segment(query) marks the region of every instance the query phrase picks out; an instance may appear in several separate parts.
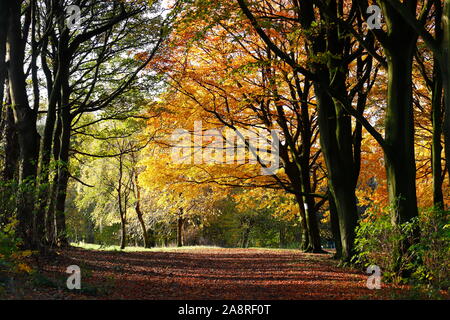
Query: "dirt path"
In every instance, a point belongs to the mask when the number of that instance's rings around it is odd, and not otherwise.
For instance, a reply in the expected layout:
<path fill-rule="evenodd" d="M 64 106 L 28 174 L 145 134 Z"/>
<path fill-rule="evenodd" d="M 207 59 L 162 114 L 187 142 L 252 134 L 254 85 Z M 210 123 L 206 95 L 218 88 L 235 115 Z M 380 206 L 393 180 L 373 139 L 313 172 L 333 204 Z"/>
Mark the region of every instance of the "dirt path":
<path fill-rule="evenodd" d="M 59 252 L 57 257 L 47 261 L 41 262 L 44 276 L 33 283 L 38 290 L 31 292 L 21 292 L 22 298 L 63 299 L 189 299 L 234 299 L 238 300 L 263 299 L 271 300 L 282 299 L 366 299 L 375 297 L 375 292 L 366 288 L 367 275 L 360 272 L 336 267 L 334 261 L 330 260 L 330 255 L 321 255 L 305 254 L 295 250 L 243 249 L 182 249 L 166 252 L 119 252 L 93 251 L 76 248 L 72 248 Z M 69 265 L 80 265 L 82 276 L 82 291 L 76 293 L 65 288 L 65 281 L 69 275 L 64 272 Z"/>

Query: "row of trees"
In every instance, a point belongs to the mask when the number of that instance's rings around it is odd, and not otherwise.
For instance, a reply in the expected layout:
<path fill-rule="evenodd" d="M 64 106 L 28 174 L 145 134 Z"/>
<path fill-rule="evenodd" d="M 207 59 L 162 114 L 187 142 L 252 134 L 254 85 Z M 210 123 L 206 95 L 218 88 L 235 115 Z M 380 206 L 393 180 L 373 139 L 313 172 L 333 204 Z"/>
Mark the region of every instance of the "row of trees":
<path fill-rule="evenodd" d="M 383 29 L 371 29 L 365 36 L 362 32 L 363 24 L 368 18 L 368 1 L 305 1 L 294 3 L 295 23 L 305 31 L 305 53 L 311 67 L 306 69 L 288 52 L 274 42 L 261 22 L 260 17 L 273 16 L 272 9 L 258 7 L 256 16 L 251 9 L 251 5 L 242 0 L 238 0 L 240 7 L 266 45 L 281 59 L 292 67 L 313 80 L 318 109 L 318 117 L 322 151 L 327 167 L 330 192 L 335 203 L 339 223 L 343 258 L 347 259 L 353 255 L 354 232 L 357 221 L 355 190 L 357 179 L 359 173 L 355 161 L 359 161 L 358 132 L 352 133 L 350 115 L 370 133 L 383 149 L 390 204 L 395 210 L 394 223 L 403 223 L 418 215 L 416 192 L 416 174 L 414 144 L 414 113 L 412 72 L 414 55 L 417 51 L 418 35 L 422 36 L 433 51 L 433 63 L 437 66 L 433 82 L 443 81 L 445 97 L 449 95 L 447 67 L 449 60 L 445 55 L 448 50 L 448 27 L 449 1 L 431 1 L 379 1 L 385 23 Z M 386 74 L 387 81 L 386 88 L 387 94 L 384 121 L 384 136 L 371 123 L 371 119 L 364 116 L 366 89 L 371 87 L 366 82 L 373 78 L 373 59 L 380 64 Z M 439 172 L 434 174 L 436 189 L 435 205 L 442 208 L 443 204 L 442 189 L 441 156 L 440 152 L 441 136 L 440 128 L 442 123 L 448 159 L 449 139 L 449 122 L 448 101 L 436 97 L 433 109 L 439 114 L 445 114 L 444 118 L 435 116 L 433 130 L 437 131 L 433 147 L 434 166 Z M 356 73 L 360 72 L 352 89 L 357 88 L 357 103 L 347 83 L 355 58 L 358 65 L 364 64 Z M 433 93 L 440 96 L 443 87 L 438 84 Z M 432 26 L 435 34 L 431 35 L 424 30 Z M 326 61 L 315 62 L 320 56 Z"/>
<path fill-rule="evenodd" d="M 171 86 L 161 106 L 166 112 L 167 124 L 156 123 L 149 126 L 188 129 L 195 135 L 194 121 L 202 120 L 208 127 L 203 130 L 222 126 L 233 129 L 266 130 L 278 129 L 281 133 L 280 155 L 281 169 L 269 177 L 260 177 L 254 167 L 209 165 L 188 166 L 176 177 L 180 182 L 213 183 L 225 186 L 280 188 L 296 197 L 304 236 L 303 248 L 309 251 L 322 252 L 316 213 L 327 201 L 339 256 L 347 262 L 354 254 L 355 232 L 363 199 L 357 199 L 356 193 L 368 185 L 379 187 L 386 178 L 388 203 L 392 209 L 392 223 L 403 224 L 418 216 L 417 177 L 416 161 L 422 152 L 423 136 L 418 136 L 419 128 L 431 132 L 432 151 L 426 165 L 429 169 L 425 176 L 432 175 L 433 207 L 443 209 L 448 200 L 448 185 L 444 178 L 448 171 L 449 128 L 448 93 L 448 27 L 449 1 L 332 1 L 228 1 L 219 3 L 200 1 L 186 1 L 179 26 L 171 36 L 171 52 L 155 64 L 169 79 Z M 361 179 L 361 167 L 368 168 L 367 162 L 362 164 L 362 149 L 367 140 L 376 141 L 371 150 L 380 149 L 385 171 L 380 177 L 364 173 Z M 384 20 L 379 29 L 369 27 L 367 21 L 372 18 L 368 7 L 373 4 L 379 5 Z M 167 140 L 162 144 L 171 146 Z"/>
<path fill-rule="evenodd" d="M 75 196 L 68 199 L 67 218 L 68 237 L 77 243 L 83 242 L 100 244 L 105 246 L 120 245 L 144 247 L 165 246 L 187 246 L 202 245 L 226 247 L 283 247 L 298 248 L 301 238 L 301 228 L 299 228 L 297 216 L 298 211 L 293 198 L 284 196 L 282 191 L 275 192 L 262 189 L 241 190 L 235 189 L 215 201 L 211 201 L 208 193 L 198 194 L 196 198 L 188 202 L 186 198 L 176 197 L 169 197 L 163 192 L 142 189 L 140 208 L 144 214 L 140 218 L 132 204 L 136 202 L 134 192 L 128 192 L 128 206 L 124 220 L 118 209 L 117 189 L 108 189 L 113 180 L 117 187 L 118 182 L 114 174 L 120 170 L 112 165 L 116 161 L 103 159 L 94 162 L 101 162 L 103 170 L 90 177 L 89 183 L 95 181 L 95 187 L 79 186 L 77 192 L 70 192 Z M 321 233 L 325 246 L 332 240 L 331 233 L 324 223 Z M 94 167 L 101 165 L 92 163 Z M 142 229 L 143 223 L 147 229 Z M 146 231 L 148 239 L 144 237 Z"/>
<path fill-rule="evenodd" d="M 256 190 L 254 198 L 273 191 L 295 199 L 296 207 L 285 210 L 279 197 L 271 202 L 279 207 L 278 214 L 293 215 L 298 219 L 302 234 L 302 249 L 311 252 L 323 252 L 319 216 L 328 217 L 339 258 L 348 262 L 355 253 L 355 231 L 364 208 L 379 202 L 392 208 L 392 224 L 398 225 L 412 220 L 419 215 L 419 206 L 432 206 L 443 210 L 449 201 L 450 103 L 449 72 L 450 0 L 372 1 L 308 0 L 226 1 L 194 0 L 176 1 L 167 14 L 156 2 L 136 1 L 74 1 L 81 9 L 82 24 L 73 30 L 66 23 L 65 10 L 70 3 L 52 0 L 34 0 L 26 3 L 2 1 L 3 24 L 8 26 L 0 36 L 1 88 L 6 88 L 2 108 L 3 181 L 18 181 L 16 214 L 18 233 L 27 248 L 67 243 L 65 218 L 69 179 L 78 185 L 78 210 L 92 212 L 96 224 L 111 212 L 120 219 L 122 247 L 126 245 L 129 207 L 133 209 L 140 224 L 145 246 L 153 246 L 150 214 L 159 211 L 176 218 L 178 245 L 182 244 L 182 230 L 187 220 L 214 215 L 216 202 L 244 189 Z M 256 161 L 221 163 L 210 159 L 220 155 L 208 152 L 211 141 L 226 143 L 221 158 L 229 148 L 224 129 L 236 132 L 245 130 L 265 141 L 275 131 L 279 133 L 280 144 L 276 148 L 281 167 L 267 175 L 261 174 L 261 168 L 267 168 L 263 155 L 267 150 L 256 153 L 248 141 L 244 141 L 244 156 Z M 191 143 L 199 148 L 188 148 L 197 162 L 174 163 L 170 153 L 177 144 L 172 135 L 177 128 L 191 132 Z M 241 197 L 237 204 L 249 212 L 260 206 L 253 198 Z M 6 209 L 0 213 L 5 222 L 15 211 Z M 372 5 L 378 6 L 383 17 L 373 16 Z M 368 22 L 382 17 L 380 27 Z"/>
<path fill-rule="evenodd" d="M 137 76 L 152 60 L 166 33 L 166 26 L 157 1 L 148 3 L 141 1 L 97 1 L 81 0 L 75 1 L 45 0 L 17 1 L 1 0 L 0 5 L 1 18 L 0 51 L 0 64 L 1 120 L 3 181 L 15 181 L 16 205 L 0 213 L 3 224 L 15 215 L 17 219 L 17 235 L 21 238 L 24 248 L 41 248 L 51 244 L 66 245 L 65 209 L 68 181 L 74 175 L 70 167 L 70 159 L 79 153 L 74 147 L 74 137 L 88 134 L 88 127 L 105 120 L 122 120 L 137 114 L 143 99 L 142 84 L 137 81 Z M 89 121 L 84 121 L 88 114 L 93 114 Z M 144 53 L 138 60 L 134 55 Z M 79 17 L 76 13 L 77 8 L 81 11 Z M 150 79 L 146 86 L 152 85 Z"/>

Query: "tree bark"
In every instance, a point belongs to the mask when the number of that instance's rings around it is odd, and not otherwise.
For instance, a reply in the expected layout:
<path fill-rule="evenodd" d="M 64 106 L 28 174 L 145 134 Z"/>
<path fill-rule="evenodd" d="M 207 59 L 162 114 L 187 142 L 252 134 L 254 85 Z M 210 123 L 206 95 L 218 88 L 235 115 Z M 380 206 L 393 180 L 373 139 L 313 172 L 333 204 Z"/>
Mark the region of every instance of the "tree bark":
<path fill-rule="evenodd" d="M 69 102 L 70 93 L 69 82 L 68 83 L 69 75 L 65 74 L 61 76 L 63 80 L 62 89 L 61 122 L 60 152 L 59 156 L 57 190 L 56 194 L 55 207 L 56 232 L 57 244 L 60 246 L 67 246 L 68 242 L 66 232 L 65 201 L 66 202 L 69 177 L 69 154 L 71 139 L 71 127 L 72 119 Z M 69 64 L 67 60 L 61 63 Z M 68 73 L 68 69 L 64 70 Z"/>
<path fill-rule="evenodd" d="M 301 242 L 300 246 L 301 250 L 306 251 L 304 252 L 312 251 L 310 233 L 308 229 L 308 225 L 306 216 L 306 212 L 303 200 L 303 197 L 297 194 L 295 195 L 299 209 L 299 216 L 301 232 Z"/>
<path fill-rule="evenodd" d="M 139 181 L 139 177 L 137 168 L 136 168 L 138 161 L 137 157 L 135 153 L 131 153 L 132 164 L 133 166 L 132 173 L 134 181 L 135 201 L 136 201 L 135 206 L 135 210 L 141 227 L 144 244 L 144 248 L 150 248 L 155 246 L 153 236 L 151 233 L 149 233 L 146 227 L 141 208 L 141 187 Z"/>
<path fill-rule="evenodd" d="M 137 204 L 135 209 L 138 217 L 139 222 L 141 227 L 144 244 L 144 247 L 147 248 L 151 248 L 151 246 L 149 236 L 146 228 L 145 223 L 143 219 L 141 210 L 139 206 Z"/>
<path fill-rule="evenodd" d="M 5 87 L 5 82 L 7 74 L 6 57 L 6 44 L 7 40 L 8 20 L 8 15 L 9 9 L 8 4 L 8 0 L 0 0 L 0 123 L 3 112 L 3 107 Z"/>
<path fill-rule="evenodd" d="M 242 244 L 242 248 L 247 248 L 249 247 L 250 235 L 251 229 L 251 225 L 249 222 L 248 225 L 245 226 L 243 233 Z"/>
<path fill-rule="evenodd" d="M 354 180 L 352 144 L 351 129 L 351 122 L 349 116 L 339 109 L 327 92 L 322 88 L 320 84 L 316 84 L 316 94 L 319 106 L 319 119 L 321 146 L 327 167 L 330 192 L 336 207 L 339 225 L 339 231 L 341 239 L 342 253 L 342 259 L 348 262 L 354 254 L 354 246 L 355 232 L 358 217 L 357 213 Z M 341 133 L 341 136 L 336 136 L 337 131 Z"/>
<path fill-rule="evenodd" d="M 447 174 L 450 184 L 450 114 L 450 45 L 450 0 L 445 0 L 444 5 L 442 22 L 443 38 L 441 49 L 442 54 L 440 64 L 441 67 L 445 98 L 444 107 L 444 113 L 443 130 L 445 145 L 445 157 L 447 161 Z"/>
<path fill-rule="evenodd" d="M 317 80 L 313 82 L 318 106 L 318 118 L 321 148 L 325 161 L 328 173 L 329 188 L 335 204 L 338 217 L 342 249 L 342 260 L 349 261 L 354 254 L 354 246 L 355 230 L 358 218 L 356 205 L 355 184 L 357 173 L 355 169 L 353 149 L 352 124 L 349 115 L 341 104 L 342 100 L 346 101 L 348 97 L 346 85 L 347 67 L 340 59 L 330 57 L 326 63 L 315 63 L 311 66 Z M 335 1 L 330 1 L 320 11 L 323 20 L 328 21 L 328 27 L 318 34 L 308 36 L 308 55 L 313 58 L 326 52 L 338 57 L 344 55 L 348 39 L 345 38 L 335 23 L 339 9 L 342 4 Z M 300 1 L 300 13 L 299 20 L 304 28 L 309 29 L 316 19 L 314 9 L 313 2 L 309 0 Z"/>
<path fill-rule="evenodd" d="M 279 235 L 280 239 L 279 244 L 280 248 L 286 248 L 287 246 L 286 230 L 286 226 L 285 225 L 281 225 L 279 231 Z"/>
<path fill-rule="evenodd" d="M 126 199 L 125 198 L 123 202 L 122 196 L 123 174 L 123 155 L 122 153 L 119 157 L 119 168 L 118 185 L 117 189 L 118 199 L 118 205 L 120 217 L 121 225 L 121 240 L 120 247 L 122 250 L 126 248 L 127 243 L 126 234 L 126 221 L 127 223 L 126 215 L 127 207 L 126 203 Z"/>
<path fill-rule="evenodd" d="M 184 223 L 183 214 L 183 210 L 181 207 L 180 210 L 177 220 L 177 245 L 178 247 L 182 247 L 183 245 L 183 221 Z"/>
<path fill-rule="evenodd" d="M 126 242 L 127 244 L 126 237 L 126 222 L 122 217 L 121 220 L 121 236 L 120 249 L 122 249 L 122 250 L 126 248 Z M 122 215 L 124 213 L 121 213 L 121 217 Z"/>
<path fill-rule="evenodd" d="M 313 193 L 311 182 L 310 174 L 311 168 L 310 162 L 312 138 L 313 134 L 311 128 L 311 122 L 307 103 L 301 103 L 302 131 L 301 133 L 302 137 L 302 152 L 299 158 L 299 167 L 301 187 L 301 191 L 306 196 L 303 196 L 303 204 L 305 208 L 305 215 L 307 219 L 310 248 L 310 252 L 315 253 L 323 253 L 321 245 L 321 241 L 317 216 L 317 211 L 315 198 L 309 194 Z"/>
<path fill-rule="evenodd" d="M 54 141 L 53 148 L 53 157 L 57 165 L 57 169 L 54 175 L 50 191 L 48 206 L 45 219 L 46 219 L 46 236 L 48 245 L 52 246 L 57 243 L 56 234 L 56 226 L 55 207 L 58 188 L 59 172 L 58 174 L 59 166 L 59 162 L 61 142 L 62 124 L 60 113 L 58 111 L 58 118 L 53 140 Z M 58 104 L 61 105 L 61 103 Z"/>
<path fill-rule="evenodd" d="M 9 91 L 9 84 L 7 84 L 7 95 L 5 103 L 5 109 L 3 123 L 4 127 L 5 147 L 5 153 L 4 166 L 1 179 L 7 184 L 0 186 L 0 190 L 1 198 L 7 197 L 16 191 L 16 186 L 13 182 L 18 180 L 18 165 L 19 153 L 17 136 L 15 128 L 13 111 L 11 107 L 11 99 Z M 8 207 L 4 207 L 4 210 L 0 210 L 0 224 L 6 225 L 12 222 L 13 214 L 13 208 Z"/>
<path fill-rule="evenodd" d="M 340 234 L 339 220 L 337 211 L 333 196 L 330 194 L 328 199 L 329 203 L 330 219 L 331 229 L 333 237 L 335 244 L 335 249 L 336 251 L 334 257 L 336 259 L 341 259 L 342 255 L 341 235 Z"/>
<path fill-rule="evenodd" d="M 45 220 L 46 230 L 46 238 L 52 237 L 50 229 L 51 227 L 50 221 L 51 217 L 45 214 L 49 212 L 48 207 L 53 201 L 49 200 L 51 193 L 51 188 L 49 179 L 52 151 L 52 147 L 54 140 L 55 125 L 57 121 L 57 106 L 59 101 L 61 101 L 61 92 L 62 76 L 69 73 L 67 69 L 68 67 L 66 59 L 62 56 L 64 53 L 63 46 L 64 40 L 61 40 L 59 47 L 58 70 L 55 77 L 55 81 L 51 80 L 50 70 L 47 70 L 47 77 L 49 92 L 48 91 L 49 99 L 46 120 L 41 146 L 39 168 L 40 168 L 39 175 L 40 193 L 38 203 L 38 214 L 41 219 Z M 47 57 L 43 56 L 42 60 L 44 61 Z M 55 137 L 60 140 L 60 135 Z M 66 83 L 69 79 L 65 79 Z"/>
<path fill-rule="evenodd" d="M 37 165 L 39 153 L 39 136 L 36 129 L 36 114 L 29 106 L 26 84 L 25 74 L 23 69 L 24 65 L 24 54 L 26 39 L 21 38 L 22 33 L 21 26 L 21 2 L 17 1 L 10 1 L 8 38 L 10 62 L 8 75 L 16 128 L 19 144 L 20 153 L 19 164 L 19 183 L 23 185 L 18 194 L 18 204 L 17 208 L 18 228 L 18 234 L 23 241 L 23 247 L 36 249 L 38 246 L 33 235 L 33 216 L 35 199 L 34 188 L 36 182 L 37 170 Z"/>
<path fill-rule="evenodd" d="M 13 111 L 11 107 L 11 97 L 8 90 L 7 95 L 5 107 L 6 107 L 4 123 L 5 123 L 5 161 L 3 171 L 3 180 L 7 181 L 18 180 L 18 162 L 20 155 L 18 145 L 17 135 L 15 127 Z M 8 84 L 6 89 L 9 89 L 9 85 Z"/>
<path fill-rule="evenodd" d="M 62 119 L 61 147 L 59 159 L 58 177 L 56 188 L 57 186 L 55 204 L 56 238 L 58 246 L 64 246 L 68 245 L 66 230 L 65 204 L 67 196 L 67 192 L 69 177 L 69 158 L 70 136 L 70 121 L 68 124 L 66 119 Z"/>
<path fill-rule="evenodd" d="M 307 220 L 309 241 L 311 247 L 309 252 L 316 253 L 323 253 L 321 245 L 321 239 L 319 229 L 317 213 L 316 206 L 313 196 L 305 196 L 304 202 Z M 311 192 L 309 180 L 309 175 L 305 180 L 303 184 L 303 192 L 306 194 Z"/>
<path fill-rule="evenodd" d="M 396 223 L 405 223 L 418 215 L 416 191 L 416 172 L 414 146 L 414 125 L 412 91 L 412 65 L 414 53 L 416 49 L 417 36 L 413 30 L 390 5 L 384 4 L 383 8 L 388 27 L 387 39 L 383 45 L 387 59 L 388 70 L 387 101 L 385 124 L 385 164 L 387 176 L 389 198 L 391 206 L 395 213 L 392 220 Z"/>
<path fill-rule="evenodd" d="M 433 74 L 434 80 L 434 86 L 432 89 L 432 122 L 433 126 L 432 149 L 432 163 L 433 185 L 433 203 L 435 208 L 443 209 L 444 199 L 442 189 L 443 182 L 442 169 L 442 146 L 441 142 L 442 130 L 442 106 L 443 98 L 442 94 L 443 86 L 440 68 L 436 56 L 435 61 Z"/>

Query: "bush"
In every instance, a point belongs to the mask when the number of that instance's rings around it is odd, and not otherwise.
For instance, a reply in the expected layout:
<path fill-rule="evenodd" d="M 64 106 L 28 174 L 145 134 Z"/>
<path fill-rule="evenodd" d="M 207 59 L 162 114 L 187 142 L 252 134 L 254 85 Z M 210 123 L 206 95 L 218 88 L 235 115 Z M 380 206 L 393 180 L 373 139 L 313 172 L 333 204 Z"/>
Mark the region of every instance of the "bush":
<path fill-rule="evenodd" d="M 420 281 L 428 283 L 438 288 L 447 289 L 450 287 L 450 225 L 449 221 L 450 215 L 450 211 L 436 210 L 427 210 L 421 214 L 419 218 L 420 234 L 420 241 L 415 245 L 411 247 L 411 250 L 416 252 L 420 257 L 420 264 L 416 266 L 413 276 Z"/>
<path fill-rule="evenodd" d="M 383 272 L 383 276 L 391 280 L 399 280 L 406 269 L 411 264 L 412 258 L 411 252 L 400 249 L 407 238 L 412 236 L 408 231 L 413 230 L 413 225 L 416 221 L 403 225 L 396 225 L 392 223 L 390 207 L 382 211 L 375 207 L 367 210 L 365 218 L 361 220 L 359 226 L 356 230 L 355 248 L 358 253 L 354 258 L 354 262 L 363 266 L 376 265 L 380 267 Z M 403 251 L 403 257 L 399 254 Z"/>
<path fill-rule="evenodd" d="M 356 231 L 355 247 L 357 252 L 354 262 L 363 266 L 376 265 L 381 268 L 384 278 L 396 282 L 402 282 L 407 280 L 410 282 L 430 285 L 435 288 L 447 289 L 449 285 L 450 273 L 450 236 L 449 211 L 445 211 L 432 209 L 421 212 L 418 218 L 400 225 L 395 225 L 391 222 L 392 212 L 390 208 L 383 210 L 372 208 L 367 210 Z M 405 243 L 415 243 L 407 248 L 403 247 Z M 415 237 L 417 229 L 420 233 L 420 237 Z M 406 273 L 410 275 L 408 279 L 403 278 Z"/>
<path fill-rule="evenodd" d="M 0 229 L 4 229 L 14 215 L 16 211 L 17 205 L 17 195 L 19 191 L 19 185 L 14 181 L 0 181 Z"/>
<path fill-rule="evenodd" d="M 14 234 L 14 227 L 15 223 L 13 222 L 0 228 L 0 294 L 5 291 L 13 278 L 17 275 L 32 273 L 32 269 L 26 261 L 28 257 L 32 255 L 32 251 L 24 251 L 20 250 L 20 239 L 16 238 Z"/>

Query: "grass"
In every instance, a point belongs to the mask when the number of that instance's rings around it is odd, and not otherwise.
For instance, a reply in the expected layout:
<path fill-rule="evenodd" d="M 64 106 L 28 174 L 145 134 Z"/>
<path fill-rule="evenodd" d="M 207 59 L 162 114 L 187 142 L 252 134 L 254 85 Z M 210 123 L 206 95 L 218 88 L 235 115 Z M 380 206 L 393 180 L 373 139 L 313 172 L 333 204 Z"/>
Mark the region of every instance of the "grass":
<path fill-rule="evenodd" d="M 97 244 L 81 243 L 71 243 L 72 246 L 88 250 L 103 251 L 110 251 L 133 252 L 171 252 L 183 250 L 207 249 L 217 249 L 220 247 L 208 246 L 193 246 L 175 247 L 177 246 L 171 247 L 161 247 L 149 248 L 129 246 L 124 249 L 121 249 L 120 246 L 113 245 L 107 246 Z"/>
<path fill-rule="evenodd" d="M 81 248 L 86 250 L 101 251 L 110 251 L 133 252 L 171 252 L 191 250 L 214 249 L 219 249 L 222 247 L 212 246 L 190 246 L 176 247 L 178 246 L 160 247 L 149 248 L 130 246 L 120 250 L 120 246 L 114 245 L 105 246 L 105 245 L 85 243 L 80 242 L 78 243 L 71 243 L 71 246 Z M 278 251 L 285 251 L 300 250 L 297 248 L 272 248 L 254 247 L 250 247 L 246 249 L 260 249 Z M 234 248 L 237 249 L 244 249 L 242 248 Z"/>

